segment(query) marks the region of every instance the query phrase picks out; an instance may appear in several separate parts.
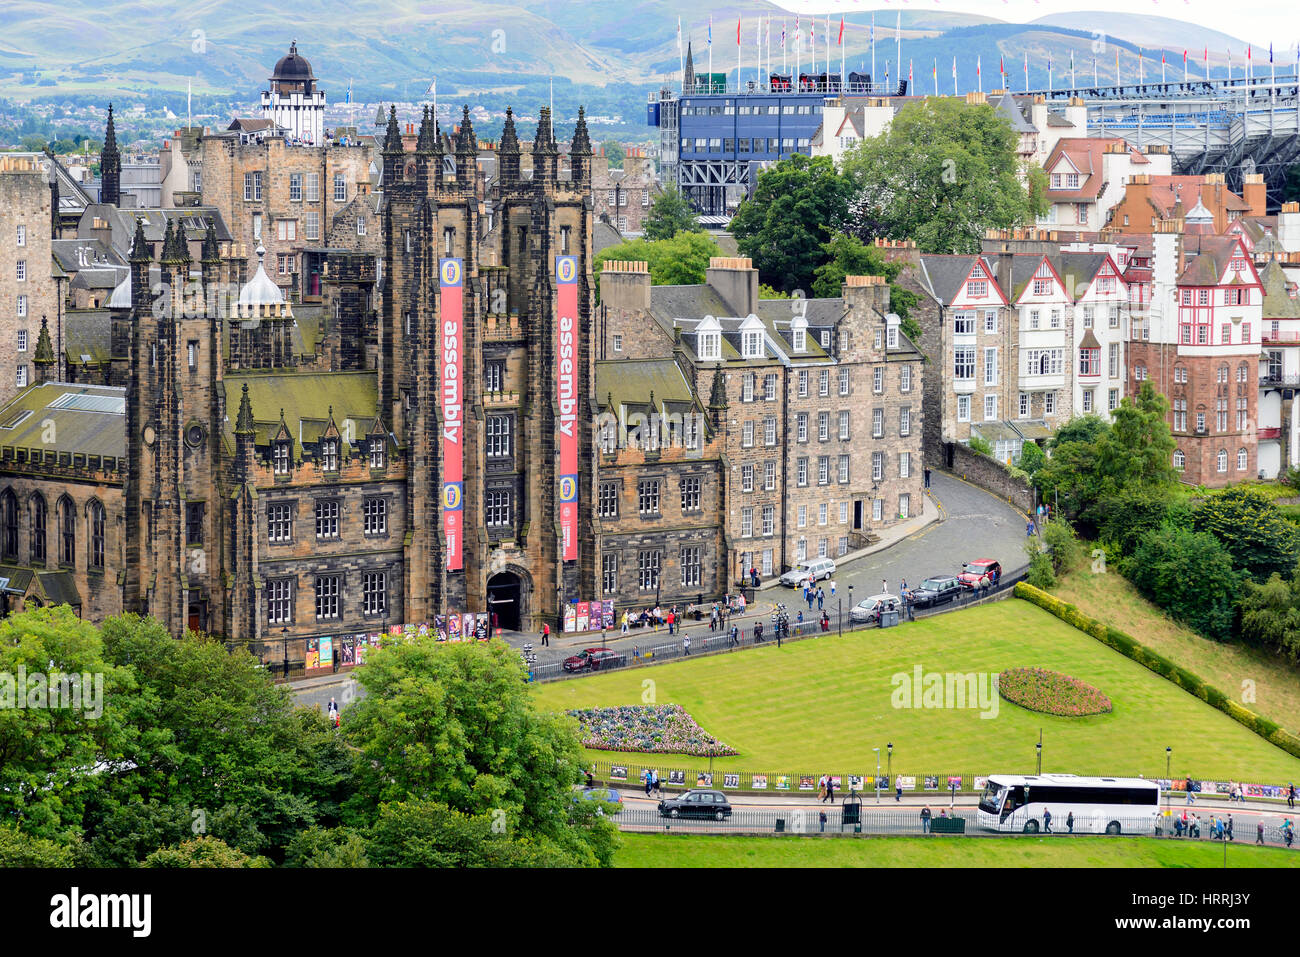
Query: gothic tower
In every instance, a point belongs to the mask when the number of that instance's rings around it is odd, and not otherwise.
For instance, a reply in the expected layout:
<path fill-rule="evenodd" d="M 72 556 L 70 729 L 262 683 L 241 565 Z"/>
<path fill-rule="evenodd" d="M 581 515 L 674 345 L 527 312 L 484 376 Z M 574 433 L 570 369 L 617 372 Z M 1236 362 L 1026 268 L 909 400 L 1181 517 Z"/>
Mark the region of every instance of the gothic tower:
<path fill-rule="evenodd" d="M 120 186 L 121 160 L 116 141 L 112 104 L 109 105 L 104 141 L 100 156 L 101 182 L 100 202 L 107 205 L 120 206 L 121 202 Z"/>

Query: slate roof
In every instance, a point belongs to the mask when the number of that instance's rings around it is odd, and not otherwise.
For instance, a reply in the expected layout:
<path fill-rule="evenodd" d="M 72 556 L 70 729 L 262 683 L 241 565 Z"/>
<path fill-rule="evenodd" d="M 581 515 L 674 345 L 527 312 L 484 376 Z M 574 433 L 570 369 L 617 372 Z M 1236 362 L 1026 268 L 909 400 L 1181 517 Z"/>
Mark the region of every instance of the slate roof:
<path fill-rule="evenodd" d="M 1181 285 L 1214 286 L 1218 284 L 1222 276 L 1226 273 L 1232 254 L 1236 249 L 1239 241 L 1236 237 L 1208 235 L 1184 234 L 1183 243 L 1185 265 L 1176 282 Z"/>
<path fill-rule="evenodd" d="M 1264 288 L 1263 319 L 1289 319 L 1300 318 L 1300 301 L 1290 295 L 1287 278 L 1280 264 L 1275 261 L 1270 261 L 1260 271 L 1260 277 Z"/>
<path fill-rule="evenodd" d="M 987 257 L 960 254 L 921 255 L 920 259 L 919 282 L 936 300 L 945 305 L 950 304 L 959 292 L 965 280 L 973 268 L 976 259 L 981 259 L 986 273 L 990 276 L 996 275 Z"/>
<path fill-rule="evenodd" d="M 75 273 L 88 268 L 119 266 L 124 267 L 128 265 L 126 259 L 101 240 L 97 238 L 52 239 L 51 248 L 53 257 L 60 267 L 68 273 Z"/>
<path fill-rule="evenodd" d="M 87 361 L 81 357 L 88 355 L 93 363 L 102 364 L 108 362 L 111 357 L 111 315 L 107 310 L 70 310 L 64 316 L 64 352 L 68 363 L 79 366 Z"/>
<path fill-rule="evenodd" d="M 378 412 L 377 373 L 373 371 L 325 372 L 227 373 L 221 382 L 225 391 L 227 415 L 224 428 L 227 446 L 233 450 L 235 417 L 240 405 L 243 384 L 247 383 L 256 431 L 255 445 L 266 447 L 278 429 L 282 408 L 287 427 L 293 439 L 292 452 L 295 462 L 302 460 L 302 446 L 316 443 L 326 428 L 331 407 L 335 425 L 346 435 L 345 421 L 353 421 L 352 435 L 358 441 L 369 432 Z M 349 451 L 350 445 L 345 438 L 342 448 L 345 455 Z"/>
<path fill-rule="evenodd" d="M 608 409 L 611 396 L 615 409 L 622 405 L 643 406 L 648 404 L 652 392 L 657 409 L 669 405 L 672 411 L 681 411 L 696 404 L 694 391 L 676 361 L 669 359 L 654 359 L 632 360 L 599 360 L 596 365 L 596 397 L 598 406 L 603 410 Z"/>

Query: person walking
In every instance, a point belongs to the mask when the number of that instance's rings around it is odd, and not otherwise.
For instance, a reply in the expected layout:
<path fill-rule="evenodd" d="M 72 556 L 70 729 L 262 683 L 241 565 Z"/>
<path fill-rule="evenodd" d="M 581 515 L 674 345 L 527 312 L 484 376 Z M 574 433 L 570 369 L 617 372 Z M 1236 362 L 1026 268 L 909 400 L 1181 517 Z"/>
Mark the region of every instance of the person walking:
<path fill-rule="evenodd" d="M 1233 819 L 1230 813 L 1227 818 L 1226 827 L 1226 832 L 1227 840 L 1231 842 L 1235 840 L 1233 832 Z"/>
<path fill-rule="evenodd" d="M 900 781 L 896 776 L 895 781 L 896 803 L 901 803 L 901 799 L 903 792 L 903 788 Z"/>
<path fill-rule="evenodd" d="M 816 594 L 811 587 L 805 591 L 805 596 L 808 608 L 811 612 L 816 595 Z"/>
<path fill-rule="evenodd" d="M 1068 813 L 1066 823 L 1067 825 L 1068 833 L 1073 834 L 1074 819 L 1073 815 L 1072 810 Z"/>
<path fill-rule="evenodd" d="M 729 647 L 735 647 L 739 645 L 738 634 L 738 627 L 733 623 L 731 626 L 729 634 Z"/>
<path fill-rule="evenodd" d="M 625 610 L 621 619 L 621 634 L 625 636 L 629 633 L 630 625 L 629 612 Z"/>
<path fill-rule="evenodd" d="M 1288 793 L 1287 797 L 1289 809 L 1294 809 L 1297 792 L 1294 783 L 1289 783 L 1288 788 Z"/>
<path fill-rule="evenodd" d="M 1193 783 L 1189 776 L 1186 780 L 1186 804 L 1191 805 L 1195 804 L 1195 798 L 1193 790 Z"/>
<path fill-rule="evenodd" d="M 541 645 L 544 647 L 549 647 L 549 642 L 550 630 L 549 623 L 544 622 L 541 632 Z"/>
<path fill-rule="evenodd" d="M 756 589 L 759 587 L 759 576 L 756 567 L 751 567 L 750 572 L 751 586 Z"/>
<path fill-rule="evenodd" d="M 690 655 L 690 646 L 691 642 L 689 634 L 684 632 L 682 638 L 683 655 Z"/>
<path fill-rule="evenodd" d="M 668 633 L 671 637 L 674 634 L 674 630 L 676 618 L 674 612 L 671 608 L 667 615 L 666 623 L 667 623 Z"/>
<path fill-rule="evenodd" d="M 1264 837 L 1264 825 L 1262 821 L 1257 823 L 1257 831 L 1256 844 L 1261 845 L 1265 844 Z"/>
<path fill-rule="evenodd" d="M 888 587 L 886 579 L 882 579 L 882 583 L 881 594 L 888 594 Z"/>
<path fill-rule="evenodd" d="M 833 777 L 827 775 L 826 782 L 826 786 L 827 798 L 831 804 L 835 804 L 835 787 Z"/>
<path fill-rule="evenodd" d="M 824 588 L 819 587 L 817 591 L 817 606 L 820 611 L 822 609 L 825 597 Z"/>
<path fill-rule="evenodd" d="M 650 769 L 645 769 L 643 773 L 644 792 L 648 798 L 650 796 L 652 788 L 652 779 Z"/>
<path fill-rule="evenodd" d="M 932 817 L 932 813 L 929 807 L 925 805 L 920 814 L 923 833 L 929 833 Z"/>
<path fill-rule="evenodd" d="M 1049 809 L 1045 808 L 1043 813 L 1044 831 L 1046 833 L 1051 833 L 1051 821 L 1052 817 Z"/>
<path fill-rule="evenodd" d="M 660 776 L 657 769 L 653 769 L 652 776 L 652 784 L 654 792 L 662 797 L 662 792 Z"/>
<path fill-rule="evenodd" d="M 830 597 L 834 598 L 836 594 L 836 583 L 833 578 L 828 581 L 830 592 Z"/>
<path fill-rule="evenodd" d="M 763 642 L 763 624 L 761 620 L 754 623 L 753 633 L 755 644 Z"/>

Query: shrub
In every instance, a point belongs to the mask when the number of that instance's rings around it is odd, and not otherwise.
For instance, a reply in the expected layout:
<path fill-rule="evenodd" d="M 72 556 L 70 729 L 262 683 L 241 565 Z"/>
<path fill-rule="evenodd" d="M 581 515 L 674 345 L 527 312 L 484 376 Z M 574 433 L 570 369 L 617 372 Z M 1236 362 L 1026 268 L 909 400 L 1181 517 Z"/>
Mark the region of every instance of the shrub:
<path fill-rule="evenodd" d="M 993 452 L 993 448 L 990 442 L 982 437 L 972 435 L 969 440 L 968 446 L 971 450 L 985 456 L 992 456 Z"/>

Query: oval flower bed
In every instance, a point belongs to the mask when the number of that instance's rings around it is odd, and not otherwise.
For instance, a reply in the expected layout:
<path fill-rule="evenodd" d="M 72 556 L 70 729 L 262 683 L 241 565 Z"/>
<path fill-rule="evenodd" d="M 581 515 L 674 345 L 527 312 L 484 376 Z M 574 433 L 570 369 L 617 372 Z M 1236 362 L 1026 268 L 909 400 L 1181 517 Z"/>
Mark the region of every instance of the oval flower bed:
<path fill-rule="evenodd" d="M 1112 702 L 1103 692 L 1069 675 L 1040 668 L 1017 668 L 1001 672 L 998 677 L 998 690 L 1003 698 L 1028 710 L 1059 716 L 1073 717 L 1108 713 L 1112 711 Z"/>
<path fill-rule="evenodd" d="M 672 753 L 706 757 L 732 755 L 738 753 L 701 729 L 689 714 L 679 705 L 661 706 L 630 706 L 576 710 L 567 712 L 578 719 L 582 744 L 587 748 L 627 752 Z"/>

